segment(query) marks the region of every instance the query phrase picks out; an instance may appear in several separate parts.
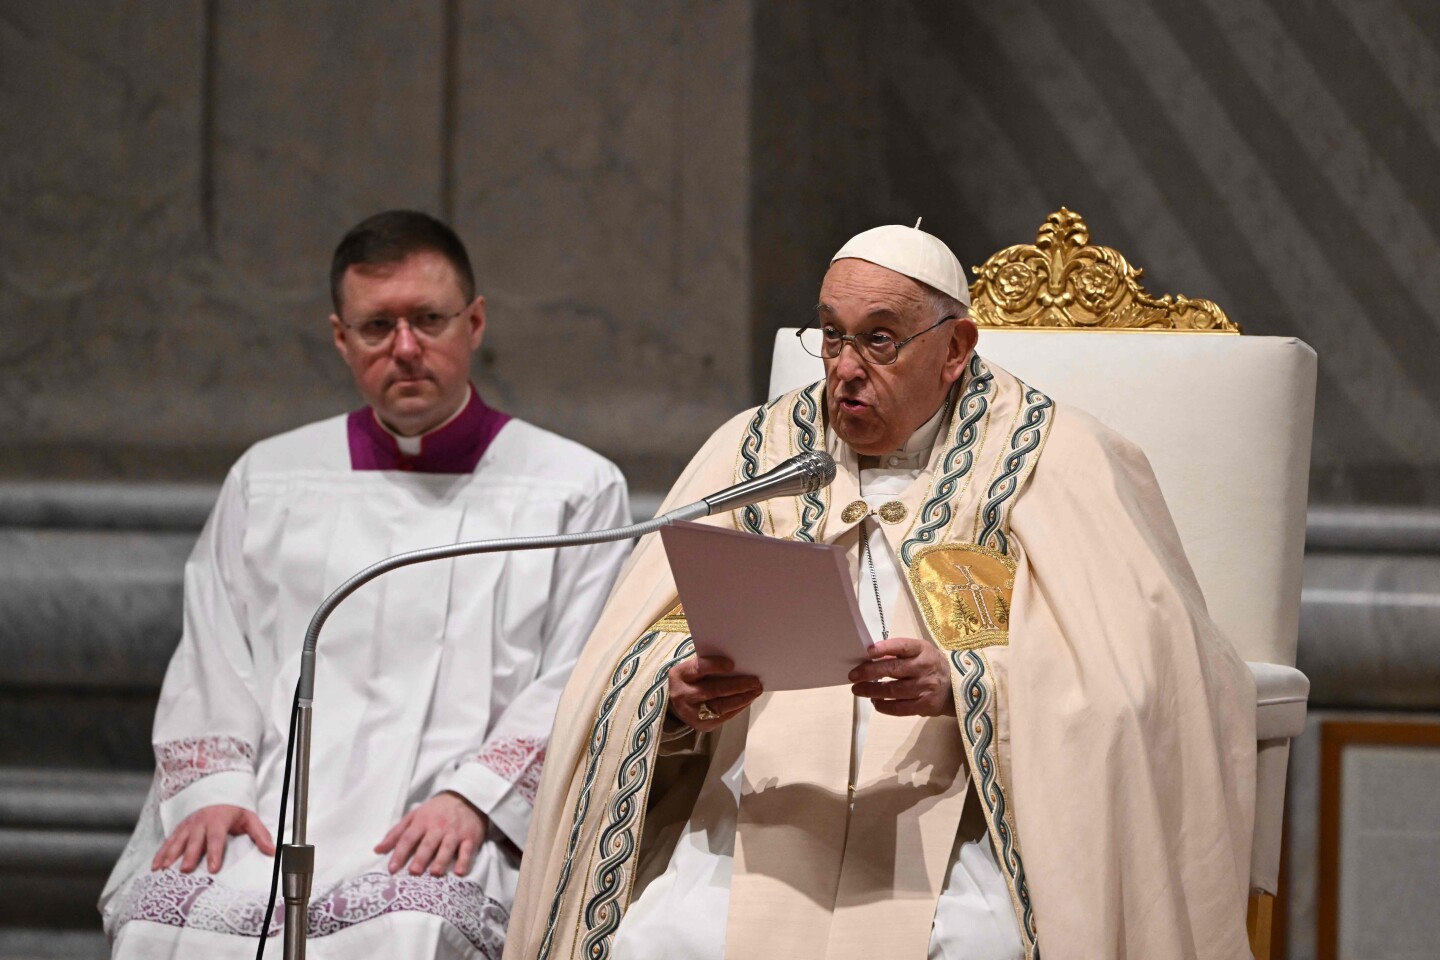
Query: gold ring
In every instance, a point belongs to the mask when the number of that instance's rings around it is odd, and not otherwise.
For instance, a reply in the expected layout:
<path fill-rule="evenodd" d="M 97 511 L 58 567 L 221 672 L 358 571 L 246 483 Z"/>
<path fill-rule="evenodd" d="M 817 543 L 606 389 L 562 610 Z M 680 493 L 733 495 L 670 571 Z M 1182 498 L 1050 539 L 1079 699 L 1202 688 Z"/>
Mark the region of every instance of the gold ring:
<path fill-rule="evenodd" d="M 719 719 L 720 715 L 710 706 L 708 702 L 702 702 L 697 709 L 697 717 L 703 721 L 713 721 Z"/>

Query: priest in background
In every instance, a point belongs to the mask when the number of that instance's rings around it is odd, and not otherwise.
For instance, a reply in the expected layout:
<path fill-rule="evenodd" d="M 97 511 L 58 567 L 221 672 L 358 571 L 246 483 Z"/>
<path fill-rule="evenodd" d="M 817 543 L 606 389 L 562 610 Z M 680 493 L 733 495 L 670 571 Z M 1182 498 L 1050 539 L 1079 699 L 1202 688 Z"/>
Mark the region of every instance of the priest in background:
<path fill-rule="evenodd" d="M 457 541 L 574 532 L 629 523 L 626 485 L 616 466 L 577 444 L 490 408 L 470 381 L 471 358 L 482 341 L 487 320 L 465 249 L 451 229 L 421 212 L 389 211 L 364 220 L 340 241 L 330 271 L 333 339 L 367 405 L 261 442 L 236 462 L 186 567 L 184 632 L 165 679 L 154 727 L 156 776 L 139 824 L 102 895 L 101 908 L 116 958 L 250 957 L 255 951 L 270 882 L 286 740 L 305 627 L 317 606 L 344 579 L 385 555 Z M 629 548 L 623 544 L 470 557 L 405 567 L 366 586 L 339 607 L 319 637 L 309 827 L 317 871 L 309 919 L 311 957 L 498 958 L 535 794 L 559 695 Z"/>
<path fill-rule="evenodd" d="M 857 235 L 836 254 L 822 282 L 815 320 L 826 378 L 739 415 L 710 437 L 661 509 L 693 501 L 809 449 L 825 449 L 838 463 L 834 484 L 817 494 L 773 500 L 706 521 L 754 534 L 838 544 L 846 550 L 873 646 L 846 686 L 769 693 L 722 658 L 697 657 L 658 536 L 643 540 L 574 671 L 541 786 L 507 944 L 508 960 L 679 960 L 849 958 L 1233 960 L 1248 955 L 1245 926 L 1255 770 L 1254 691 L 1249 671 L 1212 622 L 1144 454 L 1082 411 L 1060 404 L 979 356 L 963 270 L 945 244 L 915 228 L 888 225 Z"/>

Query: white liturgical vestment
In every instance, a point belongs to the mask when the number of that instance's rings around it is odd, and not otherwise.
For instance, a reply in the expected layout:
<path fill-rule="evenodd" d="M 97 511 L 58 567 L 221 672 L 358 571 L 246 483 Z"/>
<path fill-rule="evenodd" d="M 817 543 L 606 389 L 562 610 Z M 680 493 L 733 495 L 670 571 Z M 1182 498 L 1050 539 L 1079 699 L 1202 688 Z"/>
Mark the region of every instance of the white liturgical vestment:
<path fill-rule="evenodd" d="M 149 870 L 158 846 L 186 816 L 208 805 L 230 804 L 255 810 L 274 834 L 280 801 L 285 745 L 305 628 L 319 603 L 347 577 L 389 554 L 453 542 L 606 528 L 630 522 L 625 482 L 614 465 L 573 442 L 490 410 L 473 394 L 462 414 L 407 451 L 381 429 L 368 410 L 320 422 L 257 444 L 233 468 L 186 568 L 184 633 L 165 680 L 154 728 L 157 775 L 140 822 L 103 895 L 102 912 L 118 958 L 253 957 L 273 866 L 247 836 L 230 837 L 220 871 Z M 309 922 L 311 958 L 499 958 L 540 770 L 560 693 L 630 547 L 625 542 L 594 547 L 475 556 L 415 565 L 388 574 L 362 588 L 338 607 L 319 634 L 308 824 L 316 866 Z M 406 812 L 441 791 L 457 792 L 487 816 L 490 829 L 466 877 L 392 874 L 375 846 Z"/>
<path fill-rule="evenodd" d="M 693 811 L 665 868 L 630 905 L 616 934 L 615 960 L 723 960 L 744 750 L 715 750 Z M 1019 960 L 1024 954 L 1007 889 L 986 831 L 983 815 L 970 797 L 950 858 L 946 882 L 937 904 L 929 951 L 930 960 Z M 869 539 L 879 547 L 873 552 L 874 582 L 863 557 L 857 585 L 860 609 L 872 638 L 879 640 L 885 624 L 878 598 L 883 598 L 888 611 L 898 604 L 913 604 L 894 553 L 886 548 L 874 514 L 882 504 L 903 493 L 921 474 L 946 413 L 943 407 L 900 448 L 860 470 L 860 493 L 873 512 L 865 522 Z M 856 698 L 851 756 L 851 783 L 855 782 L 873 707 L 868 699 Z"/>
<path fill-rule="evenodd" d="M 966 804 L 978 799 L 1025 957 L 1070 960 L 1112 957 L 1223 960 L 1244 956 L 1255 768 L 1254 681 L 1210 617 L 1152 473 L 1138 447 L 973 353 L 918 480 L 872 504 L 878 478 L 826 424 L 824 380 L 738 414 L 711 435 L 665 500 L 668 507 L 758 476 L 799 453 L 824 449 L 836 462 L 835 479 L 821 491 L 773 499 L 703 520 L 718 528 L 839 546 L 859 587 L 870 588 L 862 540 L 894 554 L 913 602 L 884 605 L 894 635 L 929 639 L 947 658 L 957 716 L 869 716 L 856 770 L 855 698 L 846 685 L 764 693 L 738 718 L 707 734 L 714 748 L 690 752 L 665 724 L 670 672 L 694 655 L 694 641 L 659 538 L 643 538 L 576 664 L 549 745 L 504 950 L 509 960 L 594 960 L 650 938 L 632 938 L 633 908 L 651 896 L 686 831 L 711 828 L 710 862 L 722 860 L 721 817 L 735 818 L 729 879 L 676 871 L 724 891 L 725 928 L 690 956 L 761 957 L 830 960 L 1004 955 L 1003 925 L 987 906 L 984 843 L 967 843 Z M 735 814 L 731 790 L 704 793 L 709 769 L 723 771 L 744 750 Z M 1000 939 L 980 942 L 983 916 Z"/>

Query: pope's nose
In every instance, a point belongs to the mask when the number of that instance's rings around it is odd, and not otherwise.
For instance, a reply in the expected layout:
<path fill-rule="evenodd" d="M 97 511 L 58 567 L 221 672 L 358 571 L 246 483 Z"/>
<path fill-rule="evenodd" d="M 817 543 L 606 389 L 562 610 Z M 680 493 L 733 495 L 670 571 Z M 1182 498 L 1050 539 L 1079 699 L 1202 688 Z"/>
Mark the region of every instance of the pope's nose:
<path fill-rule="evenodd" d="M 842 343 L 840 353 L 831 362 L 831 369 L 838 378 L 845 381 L 855 380 L 864 377 L 868 372 L 868 368 L 860 356 L 858 348 L 853 342 L 846 341 Z"/>

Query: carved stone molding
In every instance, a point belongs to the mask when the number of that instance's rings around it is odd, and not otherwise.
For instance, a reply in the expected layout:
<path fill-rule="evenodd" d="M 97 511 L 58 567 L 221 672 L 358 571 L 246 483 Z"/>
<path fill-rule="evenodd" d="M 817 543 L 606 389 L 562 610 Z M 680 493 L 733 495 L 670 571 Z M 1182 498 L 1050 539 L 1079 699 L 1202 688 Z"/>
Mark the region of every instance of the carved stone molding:
<path fill-rule="evenodd" d="M 1090 244 L 1090 231 L 1081 216 L 1063 207 L 1046 218 L 1034 244 L 1015 245 L 999 251 L 975 270 L 976 280 L 971 286 L 973 319 L 981 326 L 1036 329 L 1089 329 L 1239 333 L 1240 329 L 1214 302 L 1177 295 L 1151 296 L 1140 282 L 1144 272 L 1113 248 Z"/>

